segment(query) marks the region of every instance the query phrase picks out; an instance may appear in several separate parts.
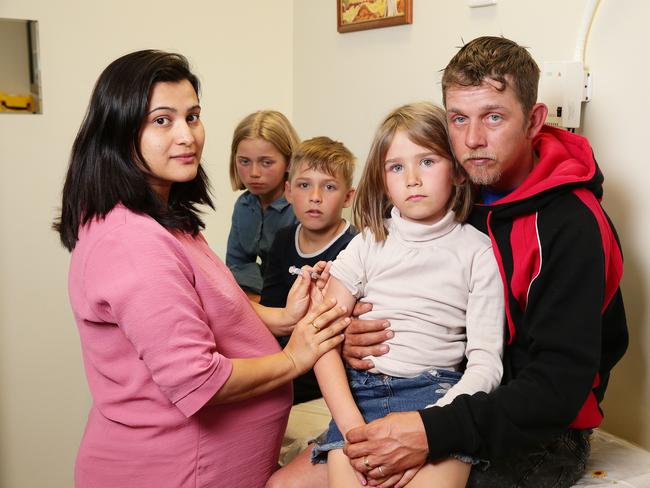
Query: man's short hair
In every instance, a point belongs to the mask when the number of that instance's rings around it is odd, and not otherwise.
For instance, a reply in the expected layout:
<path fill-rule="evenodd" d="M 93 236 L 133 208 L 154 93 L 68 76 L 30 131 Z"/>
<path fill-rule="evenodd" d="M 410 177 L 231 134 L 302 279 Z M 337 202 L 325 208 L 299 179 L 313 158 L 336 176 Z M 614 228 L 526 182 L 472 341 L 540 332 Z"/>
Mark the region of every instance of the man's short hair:
<path fill-rule="evenodd" d="M 302 164 L 306 163 L 308 168 L 317 171 L 336 177 L 340 177 L 349 189 L 352 185 L 352 180 L 354 171 L 355 159 L 352 153 L 347 149 L 343 143 L 333 140 L 328 137 L 321 136 L 306 140 L 299 144 L 292 156 L 289 168 L 289 181 L 292 181 Z"/>
<path fill-rule="evenodd" d="M 446 106 L 446 90 L 454 86 L 480 86 L 486 78 L 496 81 L 502 85 L 501 91 L 510 85 L 521 104 L 525 113 L 529 112 L 537 101 L 537 94 L 540 71 L 539 67 L 530 54 L 527 49 L 504 37 L 492 37 L 487 36 L 477 38 L 464 45 L 452 59 L 444 70 L 442 79 L 443 101 Z"/>

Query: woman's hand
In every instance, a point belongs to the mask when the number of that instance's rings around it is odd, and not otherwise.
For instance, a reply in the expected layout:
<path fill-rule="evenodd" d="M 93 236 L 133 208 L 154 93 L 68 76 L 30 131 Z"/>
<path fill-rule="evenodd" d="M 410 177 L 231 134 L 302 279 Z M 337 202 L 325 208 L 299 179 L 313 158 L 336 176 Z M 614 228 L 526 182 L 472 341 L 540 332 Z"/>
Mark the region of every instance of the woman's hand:
<path fill-rule="evenodd" d="M 336 306 L 335 300 L 327 300 L 315 306 L 296 325 L 289 341 L 283 352 L 290 358 L 293 363 L 298 375 L 302 374 L 311 369 L 316 362 L 323 354 L 337 346 L 344 340 L 342 332 L 351 320 L 346 317 L 341 319 L 346 313 L 346 308 Z"/>
<path fill-rule="evenodd" d="M 318 265 L 325 262 L 321 261 L 314 266 L 303 266 L 300 271 L 287 295 L 287 304 L 284 308 L 288 325 L 286 326 L 288 329 L 287 333 L 282 335 L 289 335 L 293 329 L 294 324 L 303 318 L 309 308 L 309 304 L 312 302 L 314 293 L 319 293 L 315 285 L 315 281 L 311 277 L 312 272 L 320 273 L 324 266 Z M 321 297 L 319 303 L 323 301 Z"/>
<path fill-rule="evenodd" d="M 280 324 L 267 324 L 267 327 L 270 331 L 275 337 L 283 337 L 291 335 L 294 329 L 296 323 L 282 323 Z"/>
<path fill-rule="evenodd" d="M 294 325 L 305 315 L 309 307 L 310 301 L 310 292 L 312 285 L 312 281 L 309 275 L 308 267 L 304 266 L 301 270 L 301 274 L 297 276 L 293 284 L 288 293 L 285 309 L 285 313 L 290 330 L 285 335 L 289 335 L 293 329 Z"/>
<path fill-rule="evenodd" d="M 327 284 L 329 283 L 330 273 L 331 268 L 333 263 L 332 261 L 318 261 L 314 266 L 315 269 L 318 269 L 318 277 L 316 280 L 316 286 L 321 292 L 324 297 L 327 291 Z"/>
<path fill-rule="evenodd" d="M 312 272 L 319 275 L 329 269 L 328 263 L 324 261 L 320 261 L 312 267 L 306 265 L 301 268 L 301 273 L 294 282 L 287 296 L 287 300 L 285 308 L 285 312 L 288 324 L 284 326 L 283 333 L 274 335 L 287 335 L 291 334 L 295 323 L 302 319 L 307 312 L 312 303 L 319 304 L 323 302 L 324 295 L 318 285 L 321 279 L 312 278 Z M 328 270 L 326 275 L 330 276 Z"/>

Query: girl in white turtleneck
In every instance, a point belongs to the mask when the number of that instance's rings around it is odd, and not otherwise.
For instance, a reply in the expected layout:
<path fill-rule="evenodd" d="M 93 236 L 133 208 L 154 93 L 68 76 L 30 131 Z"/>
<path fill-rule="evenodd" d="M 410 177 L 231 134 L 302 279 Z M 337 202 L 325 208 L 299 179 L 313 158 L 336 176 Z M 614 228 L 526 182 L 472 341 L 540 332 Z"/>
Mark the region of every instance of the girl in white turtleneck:
<path fill-rule="evenodd" d="M 334 261 L 326 294 L 351 311 L 357 299 L 373 303 L 373 310 L 362 317 L 389 320 L 395 336 L 387 342 L 391 348 L 386 355 L 371 358 L 375 366 L 370 372 L 345 368 L 337 351 L 333 350 L 323 356 L 314 367 L 322 392 L 333 416 L 325 442 L 316 446 L 312 455 L 313 462 L 328 462 L 329 487 L 366 485 L 365 474 L 374 469 L 381 476 L 384 469 L 366 456 L 364 473 L 354 471 L 342 451 L 343 437 L 350 429 L 397 411 L 414 411 L 450 403 L 457 395 L 494 390 L 501 380 L 504 325 L 504 305 L 503 288 L 489 238 L 471 226 L 464 223 L 472 207 L 472 189 L 463 169 L 453 157 L 448 143 L 445 114 L 442 108 L 423 102 L 399 107 L 388 116 L 377 131 L 358 189 L 353 211 L 357 228 L 364 229 Z M 382 479 L 381 487 L 425 486 L 464 487 L 475 459 L 459 454 L 450 459 Z"/>

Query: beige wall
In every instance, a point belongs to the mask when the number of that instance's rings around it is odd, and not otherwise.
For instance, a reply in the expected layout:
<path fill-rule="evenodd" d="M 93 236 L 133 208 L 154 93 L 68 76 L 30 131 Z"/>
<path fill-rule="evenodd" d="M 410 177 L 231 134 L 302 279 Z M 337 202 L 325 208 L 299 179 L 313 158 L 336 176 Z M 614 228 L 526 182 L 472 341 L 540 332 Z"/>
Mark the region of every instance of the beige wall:
<path fill-rule="evenodd" d="M 102 68 L 115 57 L 132 50 L 153 47 L 186 53 L 203 81 L 203 115 L 208 137 L 203 157 L 214 186 L 217 211 L 206 214 L 207 237 L 213 248 L 223 257 L 234 196 L 227 181 L 228 146 L 233 127 L 242 116 L 259 108 L 276 108 L 293 117 L 301 137 L 325 134 L 344 140 L 363 162 L 374 129 L 383 115 L 398 104 L 417 99 L 440 100 L 438 73 L 462 41 L 479 35 L 501 33 L 530 46 L 538 61 L 570 59 L 574 52 L 575 32 L 586 0 L 564 1 L 500 0 L 496 7 L 470 10 L 464 1 L 415 0 L 414 25 L 340 35 L 336 33 L 334 0 L 278 0 L 200 1 L 185 5 L 169 0 L 96 2 L 29 0 L 3 0 L 0 4 L 0 17 L 39 20 L 44 102 L 42 115 L 0 116 L 0 229 L 0 487 L 70 487 L 73 462 L 89 403 L 76 332 L 67 300 L 66 275 L 69 257 L 48 227 L 56 212 L 69 149 L 84 112 L 92 86 Z M 648 312 L 649 241 L 647 221 L 650 193 L 643 188 L 648 169 L 644 145 L 649 98 L 633 89 L 633 82 L 646 80 L 650 68 L 633 60 L 640 48 L 637 39 L 650 18 L 650 7 L 642 0 L 604 0 L 596 19 L 586 59 L 594 74 L 594 99 L 587 108 L 585 133 L 593 139 L 598 158 L 607 178 L 605 203 L 623 238 L 627 269 L 624 285 L 632 335 L 631 351 L 615 371 L 607 404 L 607 428 L 650 448 L 650 425 L 644 422 L 650 412 Z"/>
<path fill-rule="evenodd" d="M 643 56 L 638 34 L 644 32 L 650 20 L 650 3 L 640 0 L 604 1 L 593 28 L 593 35 L 586 55 L 594 76 L 594 100 L 589 103 L 585 116 L 584 132 L 593 142 L 594 152 L 606 176 L 604 205 L 615 223 L 622 242 L 625 261 L 623 288 L 630 332 L 630 347 L 620 366 L 615 371 L 605 404 L 606 416 L 605 427 L 623 437 L 639 443 L 650 450 L 650 245 L 650 231 L 648 216 L 650 212 L 650 194 L 647 183 L 650 176 L 650 157 L 644 149 L 649 127 L 647 118 L 650 113 L 650 98 L 644 92 L 645 82 L 650 74 L 650 68 Z"/>
<path fill-rule="evenodd" d="M 223 255 L 235 193 L 230 190 L 227 174 L 228 148 L 232 130 L 240 118 L 258 108 L 276 108 L 289 114 L 292 110 L 292 0 L 258 0 L 178 2 L 169 0 L 100 2 L 29 0 L 3 0 L 0 4 L 0 17 L 39 20 L 44 102 L 42 115 L 0 115 L 0 162 L 3 176 L 0 180 L 0 434 L 0 486 L 9 488 L 72 487 L 72 467 L 90 401 L 82 367 L 78 336 L 68 305 L 66 278 L 69 257 L 49 227 L 58 206 L 69 150 L 82 118 L 92 87 L 99 73 L 111 60 L 129 51 L 145 48 L 172 50 L 187 54 L 203 82 L 203 116 L 207 134 L 204 162 L 213 183 L 217 211 L 206 214 L 207 237 L 214 249 Z"/>
<path fill-rule="evenodd" d="M 414 0 L 414 25 L 342 34 L 336 32 L 336 12 L 329 1 L 304 2 L 294 1 L 294 118 L 297 128 L 304 137 L 326 134 L 344 141 L 359 158 L 362 166 L 375 128 L 390 109 L 409 101 L 425 99 L 441 102 L 440 71 L 462 43 L 480 35 L 503 35 L 529 47 L 537 62 L 572 60 L 578 31 L 587 0 L 499 0 L 496 6 L 470 10 L 466 1 Z M 606 177 L 604 206 L 616 223 L 624 248 L 626 271 L 623 284 L 632 343 L 626 356 L 614 372 L 605 406 L 606 414 L 605 428 L 650 449 L 650 333 L 649 293 L 650 257 L 648 217 L 650 210 L 650 194 L 647 190 L 647 179 L 650 175 L 649 158 L 643 142 L 648 139 L 647 115 L 650 111 L 650 99 L 644 90 L 650 71 L 643 53 L 648 39 L 643 34 L 650 19 L 650 4 L 644 0 L 602 0 L 593 25 L 586 61 L 594 77 L 593 101 L 586 107 L 584 134 L 592 140 L 599 163 Z"/>

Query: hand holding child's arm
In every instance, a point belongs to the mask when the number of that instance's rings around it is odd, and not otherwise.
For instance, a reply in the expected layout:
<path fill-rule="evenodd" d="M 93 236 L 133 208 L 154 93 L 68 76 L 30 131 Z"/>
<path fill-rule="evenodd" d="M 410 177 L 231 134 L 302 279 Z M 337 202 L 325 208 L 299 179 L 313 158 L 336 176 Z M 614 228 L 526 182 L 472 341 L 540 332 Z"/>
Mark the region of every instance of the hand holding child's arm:
<path fill-rule="evenodd" d="M 428 454 L 428 444 L 423 422 L 418 412 L 392 413 L 385 417 L 374 421 L 362 427 L 351 430 L 346 436 L 347 443 L 344 448 L 344 452 L 350 460 L 351 466 L 356 470 L 364 470 L 364 460 L 368 460 L 375 468 L 370 471 L 366 470 L 368 479 L 381 480 L 397 475 L 401 475 L 406 479 L 414 474 L 426 462 Z M 375 466 L 382 466 L 382 471 L 378 470 Z M 376 486 L 377 482 L 370 485 Z"/>
<path fill-rule="evenodd" d="M 346 310 L 336 306 L 334 301 L 326 301 L 313 309 L 297 324 L 289 342 L 283 351 L 260 357 L 231 359 L 232 371 L 227 381 L 208 402 L 210 405 L 229 403 L 244 400 L 268 392 L 308 371 L 320 356 L 338 345 L 342 340 L 342 332 L 349 319 L 341 317 L 348 314 Z"/>
<path fill-rule="evenodd" d="M 338 345 L 341 341 L 342 330 L 349 324 L 348 312 L 345 306 L 330 307 L 337 302 L 329 299 L 310 310 L 297 324 L 283 352 L 291 359 L 299 375 L 304 373 L 311 369 L 319 358 Z"/>
<path fill-rule="evenodd" d="M 271 331 L 276 337 L 289 336 L 292 332 L 296 323 L 305 316 L 315 295 L 320 293 L 310 275 L 311 272 L 318 272 L 320 268 L 305 266 L 299 272 L 299 274 L 293 284 L 287 296 L 286 306 L 283 308 L 271 307 L 267 307 L 254 302 L 250 302 L 256 312 Z M 315 303 L 323 303 L 322 297 Z"/>
<path fill-rule="evenodd" d="M 343 358 L 352 368 L 366 370 L 375 367 L 371 360 L 362 359 L 368 356 L 380 356 L 388 352 L 389 346 L 383 342 L 393 337 L 393 332 L 388 329 L 390 323 L 384 320 L 362 320 L 355 317 L 372 310 L 372 304 L 367 303 L 357 302 L 352 313 L 353 318 L 345 333 L 345 340 L 343 344 L 342 353 Z"/>

